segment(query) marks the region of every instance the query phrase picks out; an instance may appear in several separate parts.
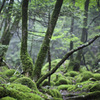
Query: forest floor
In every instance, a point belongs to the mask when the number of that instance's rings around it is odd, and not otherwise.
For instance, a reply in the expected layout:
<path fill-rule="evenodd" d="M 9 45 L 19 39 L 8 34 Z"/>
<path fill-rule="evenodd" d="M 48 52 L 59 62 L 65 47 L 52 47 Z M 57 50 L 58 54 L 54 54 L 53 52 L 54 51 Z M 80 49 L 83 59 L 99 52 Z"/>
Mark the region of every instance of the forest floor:
<path fill-rule="evenodd" d="M 44 80 L 40 86 L 39 90 L 36 86 L 35 82 L 29 78 L 22 75 L 14 69 L 9 69 L 5 66 L 1 66 L 0 69 L 0 100 L 100 100 L 100 73 L 95 73 L 85 70 L 83 66 L 82 65 L 82 69 L 78 72 L 74 71 L 65 72 L 65 65 L 63 65 L 52 75 L 51 76 L 50 87 L 48 84 L 48 79 Z M 42 76 L 46 71 L 47 73 L 48 68 L 48 64 L 44 66 L 42 70 Z M 56 65 L 54 64 L 58 62 L 57 61 L 55 61 L 52 66 L 53 67 Z"/>

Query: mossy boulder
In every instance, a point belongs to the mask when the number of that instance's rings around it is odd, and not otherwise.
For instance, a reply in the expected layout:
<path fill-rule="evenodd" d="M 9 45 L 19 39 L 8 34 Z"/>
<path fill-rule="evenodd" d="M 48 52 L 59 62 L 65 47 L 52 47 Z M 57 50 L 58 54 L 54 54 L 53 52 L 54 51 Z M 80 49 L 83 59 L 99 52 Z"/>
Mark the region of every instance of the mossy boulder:
<path fill-rule="evenodd" d="M 20 78 L 19 78 L 13 82 L 15 83 L 19 83 L 23 85 L 27 85 L 28 87 L 32 89 L 37 90 L 37 87 L 34 81 L 33 82 L 30 78 L 26 77 L 22 77 Z"/>
<path fill-rule="evenodd" d="M 17 90 L 21 92 L 28 93 L 32 91 L 30 88 L 24 85 L 20 84 L 10 84 L 6 86 L 8 87 L 6 88 L 11 88 Z"/>
<path fill-rule="evenodd" d="M 49 84 L 47 79 L 45 80 L 41 83 L 41 86 L 48 86 Z M 50 81 L 50 86 L 53 86 L 55 83 L 52 81 Z"/>
<path fill-rule="evenodd" d="M 74 71 L 69 71 L 71 72 L 67 72 L 67 73 L 63 75 L 73 77 L 79 74 L 78 72 Z"/>
<path fill-rule="evenodd" d="M 58 90 L 68 90 L 69 87 L 72 87 L 72 85 L 60 85 L 56 88 L 58 88 Z"/>
<path fill-rule="evenodd" d="M 1 100 L 17 100 L 17 99 L 7 96 L 8 97 L 4 97 L 0 99 Z"/>
<path fill-rule="evenodd" d="M 93 75 L 96 80 L 100 80 L 100 73 L 97 73 L 93 74 Z"/>
<path fill-rule="evenodd" d="M 33 93 L 31 89 L 26 86 L 19 84 L 9 84 L 7 85 L 1 85 L 0 90 L 0 98 L 2 98 L 8 96 L 14 98 L 18 100 L 42 100 L 42 97 L 38 95 Z"/>
<path fill-rule="evenodd" d="M 94 77 L 92 72 L 88 71 L 85 71 L 80 74 L 76 76 L 75 77 L 76 82 L 81 82 L 89 80 L 89 79 Z"/>
<path fill-rule="evenodd" d="M 58 98 L 62 98 L 62 97 L 60 93 L 57 89 L 43 89 L 43 92 L 48 94 L 52 96 L 53 97 Z"/>
<path fill-rule="evenodd" d="M 64 84 L 68 84 L 68 80 L 63 78 L 61 78 L 54 84 L 58 86 L 59 85 Z"/>

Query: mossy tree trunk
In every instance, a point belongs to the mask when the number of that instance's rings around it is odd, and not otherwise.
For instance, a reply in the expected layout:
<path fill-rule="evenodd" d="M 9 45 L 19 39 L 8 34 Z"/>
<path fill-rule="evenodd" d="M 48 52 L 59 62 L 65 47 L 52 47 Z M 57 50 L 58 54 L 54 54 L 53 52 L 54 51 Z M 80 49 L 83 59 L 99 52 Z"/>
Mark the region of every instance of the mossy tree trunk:
<path fill-rule="evenodd" d="M 9 32 L 11 24 L 11 15 L 13 7 L 14 1 L 15 0 L 10 0 L 10 2 L 7 10 L 6 11 L 6 15 L 4 16 L 6 16 L 4 29 L 3 32 L 0 42 L 2 43 L 0 44 L 7 45 L 8 45 L 9 41 L 9 37 L 8 36 L 10 32 Z"/>
<path fill-rule="evenodd" d="M 74 62 L 73 53 L 70 57 L 70 60 L 67 70 L 68 71 L 74 70 L 73 66 Z M 72 36 L 74 29 L 74 12 L 73 15 L 71 18 L 71 22 L 70 31 L 71 37 L 74 37 Z M 73 48 L 73 41 L 70 41 L 70 50 L 74 49 Z M 75 0 L 72 0 L 73 6 L 74 9 L 75 7 L 74 8 L 75 5 Z"/>
<path fill-rule="evenodd" d="M 22 5 L 22 35 L 21 48 L 20 56 L 21 58 L 23 70 L 23 73 L 27 76 L 28 76 L 32 77 L 33 67 L 33 62 L 31 58 L 28 53 L 27 48 L 27 40 L 28 36 L 27 27 L 28 13 L 27 14 L 28 10 L 28 6 L 29 0 L 23 0 Z"/>
<path fill-rule="evenodd" d="M 43 64 L 46 57 L 46 56 L 50 42 L 50 40 L 52 36 L 54 29 L 56 25 L 56 24 L 60 11 L 63 1 L 64 0 L 57 0 L 55 6 L 53 13 L 49 22 L 49 23 L 46 33 L 45 37 L 39 52 L 35 65 L 34 70 L 34 79 L 35 81 L 40 78 L 41 73 L 41 69 Z"/>
<path fill-rule="evenodd" d="M 84 7 L 84 13 L 83 26 L 82 31 L 81 42 L 85 43 L 86 41 L 87 43 L 88 33 L 88 25 L 87 27 L 88 19 L 88 12 L 89 4 L 90 0 L 86 0 Z M 82 58 L 82 56 L 83 50 L 81 50 L 83 49 L 79 50 L 76 56 L 76 59 L 79 66 Z M 79 70 L 79 69 L 80 68 L 76 69 Z"/>

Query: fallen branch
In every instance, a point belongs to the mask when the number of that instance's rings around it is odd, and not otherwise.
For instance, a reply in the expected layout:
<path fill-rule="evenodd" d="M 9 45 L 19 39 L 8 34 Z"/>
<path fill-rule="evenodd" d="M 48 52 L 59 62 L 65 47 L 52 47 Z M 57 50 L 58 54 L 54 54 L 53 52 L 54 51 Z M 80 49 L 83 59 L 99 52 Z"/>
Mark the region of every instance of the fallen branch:
<path fill-rule="evenodd" d="M 44 75 L 40 78 L 38 80 L 36 83 L 37 85 L 38 88 L 40 83 L 41 84 L 47 77 L 51 75 L 63 64 L 66 59 L 68 59 L 69 55 L 70 56 L 75 52 L 79 50 L 84 48 L 85 47 L 86 47 L 91 44 L 98 38 L 100 37 L 100 35 L 98 35 L 93 38 L 93 39 L 86 43 L 82 45 L 81 45 L 78 47 L 72 50 L 71 50 L 67 53 L 66 54 L 56 66 L 50 71 L 46 74 Z"/>

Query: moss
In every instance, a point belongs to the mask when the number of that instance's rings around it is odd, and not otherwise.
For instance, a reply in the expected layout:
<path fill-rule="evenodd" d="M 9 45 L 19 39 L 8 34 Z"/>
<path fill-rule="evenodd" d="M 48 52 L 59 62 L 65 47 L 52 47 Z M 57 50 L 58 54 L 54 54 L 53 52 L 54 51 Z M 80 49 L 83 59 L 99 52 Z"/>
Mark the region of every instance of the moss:
<path fill-rule="evenodd" d="M 14 75 L 15 76 L 13 76 L 8 80 L 11 82 L 15 81 L 18 77 Z"/>
<path fill-rule="evenodd" d="M 94 83 L 90 89 L 91 92 L 96 91 L 100 91 L 100 83 L 95 83 L 95 85 Z"/>
<path fill-rule="evenodd" d="M 52 96 L 52 97 L 61 98 L 62 98 L 62 97 L 60 93 L 57 89 L 44 89 L 43 91 L 48 94 Z"/>
<path fill-rule="evenodd" d="M 67 90 L 70 91 L 75 91 L 75 87 L 76 89 L 75 85 L 70 85 L 72 86 L 69 86 Z"/>
<path fill-rule="evenodd" d="M 59 78 L 63 77 L 64 76 L 60 73 L 56 73 L 51 76 L 51 80 L 55 82 L 59 80 Z"/>
<path fill-rule="evenodd" d="M 71 60 L 69 63 L 67 70 L 67 72 L 75 70 L 73 71 L 79 71 L 80 65 L 78 60 Z"/>
<path fill-rule="evenodd" d="M 92 72 L 88 71 L 85 71 L 80 74 L 76 76 L 75 75 L 76 82 L 80 82 L 87 81 L 89 79 L 94 77 Z"/>
<path fill-rule="evenodd" d="M 37 90 L 37 88 L 35 82 L 33 82 L 30 78 L 26 77 L 21 77 L 23 78 L 19 78 L 13 82 L 16 83 L 21 83 L 23 85 L 27 85 L 28 87 L 32 89 Z"/>
<path fill-rule="evenodd" d="M 4 97 L 0 99 L 1 100 L 18 100 L 11 97 L 7 96 L 8 97 Z"/>
<path fill-rule="evenodd" d="M 26 75 L 28 72 L 28 77 L 29 75 L 32 79 L 33 77 L 33 65 L 34 67 L 33 62 L 31 58 L 27 52 L 24 53 L 24 51 L 21 51 L 21 58 L 23 70 L 23 71 Z"/>
<path fill-rule="evenodd" d="M 32 91 L 30 88 L 24 85 L 18 84 L 11 84 L 6 86 L 8 87 L 8 88 L 17 90 L 21 92 L 25 92 L 23 93 L 27 92 L 25 93 L 29 92 L 28 93 Z"/>
<path fill-rule="evenodd" d="M 53 100 L 64 100 L 61 98 L 55 98 L 54 96 Z"/>
<path fill-rule="evenodd" d="M 10 86 L 6 85 L 2 85 L 2 87 L 0 87 L 0 98 L 8 96 L 12 97 L 18 100 L 42 100 L 42 98 L 38 95 L 30 92 L 32 91 L 30 91 L 31 89 L 25 86 L 19 85 L 14 85 L 16 86 L 12 85 L 11 86 L 9 85 Z M 19 87 L 18 88 L 18 86 L 19 86 Z M 22 87 L 21 88 L 21 86 L 22 86 Z M 28 90 L 27 91 L 27 89 L 28 89 Z"/>
<path fill-rule="evenodd" d="M 95 79 L 98 80 L 100 80 L 100 73 L 97 73 L 93 74 Z"/>
<path fill-rule="evenodd" d="M 82 80 L 80 81 L 84 81 L 88 80 L 88 79 L 93 77 L 93 73 L 89 72 L 90 71 L 86 71 L 81 74 Z"/>
<path fill-rule="evenodd" d="M 72 87 L 72 85 L 59 85 L 58 88 L 58 90 L 66 90 L 70 87 Z"/>
<path fill-rule="evenodd" d="M 66 77 L 66 74 L 69 76 L 73 77 L 79 74 L 79 73 L 75 71 L 71 71 L 65 74 Z"/>
<path fill-rule="evenodd" d="M 68 84 L 67 80 L 63 78 L 61 78 L 54 84 L 58 86 L 59 85 L 64 84 Z"/>
<path fill-rule="evenodd" d="M 65 78 L 67 77 L 61 77 L 57 80 L 59 81 L 56 81 L 55 85 L 59 85 L 66 84 L 72 84 L 73 83 L 73 79 L 74 78 L 70 77 Z"/>
<path fill-rule="evenodd" d="M 8 81 L 8 78 L 4 72 L 0 72 L 0 77 L 7 81 Z"/>
<path fill-rule="evenodd" d="M 44 72 L 49 71 L 49 63 L 47 63 L 43 66 L 42 71 L 42 75 L 44 75 Z M 58 59 L 51 61 L 51 68 L 54 68 L 56 65 L 61 59 Z"/>
<path fill-rule="evenodd" d="M 9 68 L 6 66 L 0 66 L 0 71 L 3 72 Z"/>
<path fill-rule="evenodd" d="M 17 70 L 13 69 L 9 69 L 5 71 L 4 70 L 4 74 L 8 77 L 11 77 L 15 72 Z"/>
<path fill-rule="evenodd" d="M 41 86 L 45 86 L 48 85 L 48 80 L 44 80 L 41 84 Z M 50 86 L 53 86 L 54 84 L 54 82 L 50 81 Z"/>
<path fill-rule="evenodd" d="M 0 78 L 0 84 L 2 84 L 6 83 L 6 80 L 1 77 Z"/>
<path fill-rule="evenodd" d="M 83 81 L 85 82 L 77 83 L 75 86 L 75 91 L 90 91 L 90 89 L 95 82 L 89 81 Z"/>

